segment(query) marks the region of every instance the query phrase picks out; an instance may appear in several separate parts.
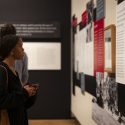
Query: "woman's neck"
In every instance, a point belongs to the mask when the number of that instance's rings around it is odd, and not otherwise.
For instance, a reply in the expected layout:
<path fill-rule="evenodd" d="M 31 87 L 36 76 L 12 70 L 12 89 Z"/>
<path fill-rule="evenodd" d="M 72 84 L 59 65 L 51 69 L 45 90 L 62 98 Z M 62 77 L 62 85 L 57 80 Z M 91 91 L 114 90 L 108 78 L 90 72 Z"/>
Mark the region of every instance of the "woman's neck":
<path fill-rule="evenodd" d="M 9 68 L 12 68 L 14 65 L 15 61 L 12 57 L 8 57 L 4 59 L 3 62 L 7 64 Z"/>
<path fill-rule="evenodd" d="M 13 57 L 9 57 L 3 60 L 3 62 L 7 64 L 10 70 L 17 76 L 16 72 L 14 68 L 15 59 L 11 58 Z"/>

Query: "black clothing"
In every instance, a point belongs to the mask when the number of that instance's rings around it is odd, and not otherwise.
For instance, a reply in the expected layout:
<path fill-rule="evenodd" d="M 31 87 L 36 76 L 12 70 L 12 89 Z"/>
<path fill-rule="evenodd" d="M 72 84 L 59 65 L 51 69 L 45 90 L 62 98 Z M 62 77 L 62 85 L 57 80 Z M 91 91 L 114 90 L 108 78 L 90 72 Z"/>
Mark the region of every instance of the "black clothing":
<path fill-rule="evenodd" d="M 4 68 L 0 66 L 0 108 L 5 109 L 9 110 L 8 111 L 10 121 L 10 125 L 27 125 L 27 124 L 28 119 L 26 119 L 25 114 L 25 104 L 29 96 L 28 95 L 27 91 L 24 89 L 22 87 L 18 74 L 17 75 L 17 76 L 13 73 L 5 63 L 1 62 L 0 61 L 0 65 L 4 66 L 7 70 L 8 80 L 8 84 L 7 86 L 7 82 L 6 78 L 7 80 L 6 72 Z"/>

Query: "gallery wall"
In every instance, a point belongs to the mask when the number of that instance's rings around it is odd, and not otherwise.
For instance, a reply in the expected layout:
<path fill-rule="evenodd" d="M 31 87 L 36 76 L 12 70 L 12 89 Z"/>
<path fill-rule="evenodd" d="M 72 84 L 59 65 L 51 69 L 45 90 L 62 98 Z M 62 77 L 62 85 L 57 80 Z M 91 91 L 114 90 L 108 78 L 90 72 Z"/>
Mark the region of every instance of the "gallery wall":
<path fill-rule="evenodd" d="M 96 125 L 94 121 L 93 121 L 91 117 L 92 107 L 91 101 L 92 99 L 92 94 L 91 96 L 88 92 L 84 92 L 86 93 L 84 94 L 81 93 L 81 89 L 77 86 L 75 86 L 75 95 L 72 94 L 71 105 L 71 110 L 72 112 L 81 124 L 82 125 Z M 86 9 L 86 6 L 87 0 L 80 0 L 79 2 L 75 0 L 72 0 L 72 17 L 75 14 L 77 18 L 77 22 L 80 22 L 81 20 L 81 16 L 82 12 Z"/>
<path fill-rule="evenodd" d="M 36 83 L 40 84 L 40 88 L 38 94 L 36 102 L 33 107 L 29 109 L 29 117 L 34 119 L 63 118 L 70 118 L 70 61 L 70 20 L 71 4 L 70 0 L 52 0 L 54 1 L 46 0 L 36 0 L 38 1 L 30 0 L 14 0 L 10 1 L 6 0 L 0 0 L 0 24 L 8 23 L 12 23 L 16 25 L 20 30 L 20 28 L 24 29 L 28 27 L 33 28 L 35 27 L 34 31 L 31 32 L 33 33 L 28 35 L 29 31 L 26 31 L 27 34 L 22 34 L 24 39 L 24 46 L 29 57 L 29 83 Z M 46 28 L 43 33 L 42 29 L 39 34 L 35 29 L 40 27 Z M 59 34 L 54 31 L 50 31 L 47 27 L 52 28 L 60 32 Z M 44 68 L 40 63 L 45 64 L 46 68 Z M 53 32 L 53 34 L 49 34 L 49 32 Z M 53 63 L 47 62 L 47 60 L 52 62 Z M 30 48 L 31 50 L 26 50 Z M 31 45 L 35 44 L 35 46 Z M 49 46 L 52 44 L 53 46 Z M 46 60 L 46 64 L 45 63 Z"/>
<path fill-rule="evenodd" d="M 82 87 L 79 83 L 79 81 L 75 79 L 75 82 L 78 82 L 78 85 L 77 83 L 73 83 L 74 81 L 73 79 L 72 82 L 72 86 L 75 86 L 73 87 L 72 88 L 72 93 L 71 108 L 72 112 L 81 124 L 82 125 L 95 125 L 97 124 L 95 120 L 94 121 L 92 117 L 93 111 L 93 106 L 92 101 L 94 96 L 95 98 L 96 94 L 96 79 L 90 75 L 86 75 L 85 73 L 85 78 L 83 84 L 85 81 L 85 88 L 82 89 Z M 117 2 L 114 0 L 104 0 L 105 2 L 105 13 L 104 24 L 104 28 L 111 24 L 116 24 L 116 8 Z M 91 0 L 80 0 L 79 2 L 75 0 L 72 0 L 72 18 L 75 15 L 77 21 L 77 25 L 75 30 L 77 30 L 77 32 L 75 32 L 75 36 L 80 33 L 80 32 L 78 24 L 80 23 L 82 19 L 82 15 L 83 13 L 86 9 L 86 4 Z M 83 36 L 82 38 L 79 34 L 79 38 L 76 39 L 82 39 L 80 38 L 84 39 L 82 40 L 87 39 Z M 96 0 L 94 0 L 94 5 L 96 8 Z M 83 57 L 83 59 L 90 58 L 92 57 L 84 57 L 85 55 Z M 72 63 L 72 67 L 74 67 L 74 63 Z M 71 56 L 73 57 L 72 59 L 74 60 L 74 55 Z M 72 51 L 74 54 L 74 49 Z M 72 32 L 72 36 L 73 38 L 73 34 Z M 75 44 L 73 43 L 72 43 L 73 45 Z M 73 39 L 75 39 L 74 37 Z M 108 123 L 106 124 L 108 125 Z M 83 67 L 84 69 L 84 66 Z M 88 69 L 89 71 L 89 68 Z"/>

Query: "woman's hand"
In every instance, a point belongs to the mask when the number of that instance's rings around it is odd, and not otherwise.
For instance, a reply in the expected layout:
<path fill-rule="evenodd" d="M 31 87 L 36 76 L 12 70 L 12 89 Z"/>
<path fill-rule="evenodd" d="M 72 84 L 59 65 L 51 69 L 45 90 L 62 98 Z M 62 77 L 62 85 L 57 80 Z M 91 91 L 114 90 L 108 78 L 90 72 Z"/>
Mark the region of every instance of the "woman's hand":
<path fill-rule="evenodd" d="M 25 85 L 24 88 L 27 92 L 28 92 L 29 96 L 34 96 L 36 93 L 36 89 L 33 87 L 29 85 Z"/>

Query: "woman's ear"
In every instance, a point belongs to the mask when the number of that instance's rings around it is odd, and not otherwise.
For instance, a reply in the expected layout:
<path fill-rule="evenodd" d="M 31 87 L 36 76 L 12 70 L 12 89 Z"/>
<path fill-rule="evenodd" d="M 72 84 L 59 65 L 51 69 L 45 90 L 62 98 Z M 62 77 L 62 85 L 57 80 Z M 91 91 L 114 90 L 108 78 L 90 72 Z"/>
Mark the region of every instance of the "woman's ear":
<path fill-rule="evenodd" d="M 12 50 L 10 54 L 12 57 L 14 54 L 14 52 Z"/>

